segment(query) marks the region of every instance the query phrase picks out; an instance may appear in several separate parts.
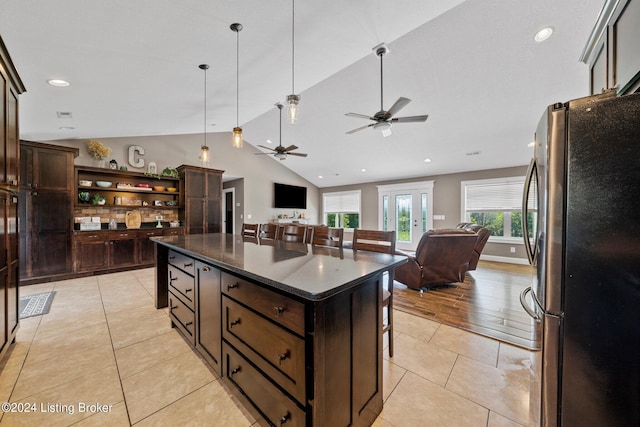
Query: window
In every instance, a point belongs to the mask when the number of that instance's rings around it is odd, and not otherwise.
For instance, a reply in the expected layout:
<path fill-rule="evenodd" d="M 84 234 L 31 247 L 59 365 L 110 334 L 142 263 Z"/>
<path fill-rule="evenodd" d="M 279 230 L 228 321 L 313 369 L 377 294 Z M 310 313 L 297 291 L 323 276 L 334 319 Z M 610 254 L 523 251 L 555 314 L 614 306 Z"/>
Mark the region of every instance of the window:
<path fill-rule="evenodd" d="M 462 221 L 475 223 L 483 226 L 489 230 L 491 234 L 490 241 L 511 241 L 515 239 L 522 241 L 522 200 L 525 177 L 510 177 L 506 178 L 468 181 L 462 181 Z"/>
<path fill-rule="evenodd" d="M 351 191 L 328 193 L 323 193 L 323 214 L 324 222 L 330 227 L 339 227 L 347 229 L 352 229 L 359 228 L 360 220 L 360 207 L 361 193 L 359 189 L 358 191 Z"/>

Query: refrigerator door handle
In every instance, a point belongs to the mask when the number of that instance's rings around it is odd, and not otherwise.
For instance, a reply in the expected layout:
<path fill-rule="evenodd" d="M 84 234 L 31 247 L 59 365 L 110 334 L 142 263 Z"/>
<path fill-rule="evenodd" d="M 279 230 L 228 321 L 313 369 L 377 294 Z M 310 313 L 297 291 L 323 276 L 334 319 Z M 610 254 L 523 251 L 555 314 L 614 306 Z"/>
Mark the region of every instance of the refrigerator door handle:
<path fill-rule="evenodd" d="M 526 298 L 527 294 L 531 293 L 533 287 L 529 287 L 522 291 L 520 295 L 520 302 L 523 308 L 527 313 L 532 318 L 537 321 L 541 321 L 541 318 L 529 305 L 526 300 Z"/>
<path fill-rule="evenodd" d="M 529 200 L 531 185 L 532 181 L 536 175 L 537 171 L 536 163 L 536 159 L 532 158 L 527 172 L 526 179 L 524 184 L 522 204 L 522 227 L 525 250 L 530 264 L 535 266 L 535 257 L 534 248 L 536 244 L 532 246 L 529 238 L 528 215 Z M 537 199 L 534 203 L 538 204 Z M 537 235 L 533 238 L 537 239 Z"/>

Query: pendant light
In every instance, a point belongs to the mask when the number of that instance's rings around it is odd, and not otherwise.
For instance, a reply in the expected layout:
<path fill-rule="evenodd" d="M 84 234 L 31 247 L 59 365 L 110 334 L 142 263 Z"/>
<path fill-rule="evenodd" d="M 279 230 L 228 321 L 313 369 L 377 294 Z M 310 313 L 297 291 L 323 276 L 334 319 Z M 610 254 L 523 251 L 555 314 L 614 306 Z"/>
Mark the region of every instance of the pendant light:
<path fill-rule="evenodd" d="M 207 146 L 206 137 L 207 131 L 206 133 L 207 122 L 206 118 L 207 112 L 207 96 L 206 73 L 209 68 L 209 64 L 202 64 L 198 67 L 204 71 L 204 124 L 203 133 L 204 141 L 202 147 L 201 145 L 200 159 L 202 166 L 206 166 L 210 163 L 210 158 L 209 147 Z"/>
<path fill-rule="evenodd" d="M 294 69 L 295 59 L 295 0 L 292 0 L 292 69 L 292 94 L 287 96 L 287 111 L 288 119 L 291 124 L 295 124 L 297 122 L 299 115 L 299 107 L 300 95 L 295 95 L 295 73 Z"/>
<path fill-rule="evenodd" d="M 233 147 L 238 148 L 243 148 L 243 140 L 242 129 L 239 125 L 239 33 L 243 28 L 241 24 L 237 23 L 233 23 L 230 27 L 232 31 L 236 32 L 237 36 L 237 45 L 236 78 L 236 127 L 233 128 L 233 136 L 232 143 Z"/>

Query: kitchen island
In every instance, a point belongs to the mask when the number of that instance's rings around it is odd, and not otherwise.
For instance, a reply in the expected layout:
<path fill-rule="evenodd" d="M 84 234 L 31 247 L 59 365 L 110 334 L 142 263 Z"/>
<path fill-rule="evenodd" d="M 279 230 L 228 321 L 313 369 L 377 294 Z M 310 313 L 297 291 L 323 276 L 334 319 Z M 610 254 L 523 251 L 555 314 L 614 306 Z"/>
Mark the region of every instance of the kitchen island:
<path fill-rule="evenodd" d="M 270 240 L 244 240 L 241 236 L 226 234 L 203 234 L 152 238 L 156 243 L 156 286 L 155 303 L 157 308 L 169 306 L 171 322 L 262 425 L 338 426 L 355 425 L 371 425 L 382 409 L 382 287 L 383 273 L 406 262 L 407 257 Z"/>

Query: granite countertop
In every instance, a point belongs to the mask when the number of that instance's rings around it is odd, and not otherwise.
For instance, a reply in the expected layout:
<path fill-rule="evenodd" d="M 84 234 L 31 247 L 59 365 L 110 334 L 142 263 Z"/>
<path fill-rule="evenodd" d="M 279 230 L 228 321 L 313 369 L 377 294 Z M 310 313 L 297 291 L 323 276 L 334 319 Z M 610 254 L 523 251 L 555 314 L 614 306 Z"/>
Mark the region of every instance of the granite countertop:
<path fill-rule="evenodd" d="M 311 301 L 320 301 L 358 284 L 363 278 L 369 278 L 407 262 L 407 258 L 403 256 L 361 251 L 351 249 L 319 247 L 306 244 L 264 239 L 259 241 L 255 239 L 245 240 L 238 235 L 214 233 L 193 235 L 154 237 L 150 238 L 157 243 L 194 257 L 212 265 Z"/>

